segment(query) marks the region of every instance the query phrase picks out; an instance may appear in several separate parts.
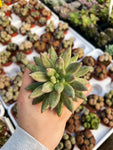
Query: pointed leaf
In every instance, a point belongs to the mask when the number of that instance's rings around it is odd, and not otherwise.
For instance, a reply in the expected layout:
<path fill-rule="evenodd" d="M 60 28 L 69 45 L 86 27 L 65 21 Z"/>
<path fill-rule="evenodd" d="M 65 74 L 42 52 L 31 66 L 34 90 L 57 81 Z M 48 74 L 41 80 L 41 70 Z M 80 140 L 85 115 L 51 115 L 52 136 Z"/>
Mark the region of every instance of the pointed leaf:
<path fill-rule="evenodd" d="M 87 91 L 87 87 L 85 85 L 78 81 L 75 81 L 71 83 L 71 85 L 75 90 L 82 91 Z"/>
<path fill-rule="evenodd" d="M 43 71 L 44 73 L 45 69 L 45 68 L 41 66 L 39 66 L 28 64 L 27 66 L 30 71 L 34 72 L 39 71 Z"/>
<path fill-rule="evenodd" d="M 51 68 L 47 68 L 46 71 L 47 76 L 51 77 L 52 75 L 53 77 L 56 72 L 55 69 Z"/>
<path fill-rule="evenodd" d="M 60 117 L 62 113 L 63 109 L 63 101 L 61 99 L 56 107 L 56 111 L 58 116 Z"/>
<path fill-rule="evenodd" d="M 59 57 L 58 57 L 55 63 L 56 70 L 57 69 L 59 70 L 64 69 L 64 62 L 63 58 Z"/>
<path fill-rule="evenodd" d="M 42 90 L 42 85 L 41 85 L 35 89 L 30 95 L 29 97 L 31 98 L 35 98 L 40 96 L 44 94 L 44 92 Z"/>
<path fill-rule="evenodd" d="M 66 96 L 74 98 L 75 97 L 75 93 L 73 87 L 66 83 L 64 86 L 64 90 L 63 91 Z"/>
<path fill-rule="evenodd" d="M 41 106 L 41 111 L 42 113 L 49 108 L 49 97 L 45 97 L 43 100 L 42 107 Z"/>
<path fill-rule="evenodd" d="M 64 88 L 64 84 L 62 83 L 58 83 L 56 84 L 55 85 L 55 91 L 59 93 L 61 93 L 62 92 Z"/>
<path fill-rule="evenodd" d="M 36 89 L 36 88 L 42 84 L 43 83 L 37 82 L 35 82 L 31 84 L 24 89 L 31 91 L 32 91 Z"/>
<path fill-rule="evenodd" d="M 57 58 L 57 54 L 53 47 L 52 47 L 48 50 L 49 52 L 49 54 L 51 59 L 53 63 L 54 64 Z"/>
<path fill-rule="evenodd" d="M 78 55 L 76 55 L 72 57 L 70 63 L 70 64 L 73 63 L 77 62 L 78 58 Z"/>
<path fill-rule="evenodd" d="M 83 76 L 94 68 L 88 66 L 84 66 L 80 68 L 79 71 L 74 74 L 77 78 L 78 77 Z"/>
<path fill-rule="evenodd" d="M 47 53 L 41 53 L 41 59 L 44 67 L 49 68 L 55 67 L 54 66 L 50 58 L 49 59 Z"/>
<path fill-rule="evenodd" d="M 89 84 L 89 81 L 85 79 L 76 77 L 76 80 L 80 82 L 85 85 Z"/>
<path fill-rule="evenodd" d="M 34 57 L 34 62 L 35 60 L 36 65 L 41 66 L 43 66 L 41 59 L 38 57 Z"/>
<path fill-rule="evenodd" d="M 80 68 L 82 64 L 83 63 L 73 63 L 71 64 L 67 67 L 66 72 L 72 74 L 76 73 Z"/>
<path fill-rule="evenodd" d="M 62 97 L 64 104 L 71 112 L 74 112 L 74 107 L 72 98 L 67 97 L 64 93 L 62 96 Z"/>
<path fill-rule="evenodd" d="M 53 83 L 49 82 L 45 82 L 47 83 L 44 83 L 42 87 L 42 91 L 45 93 L 49 93 L 49 92 L 53 91 L 54 86 Z"/>
<path fill-rule="evenodd" d="M 71 74 L 67 74 L 65 77 L 66 82 L 70 83 L 74 81 L 75 80 L 75 76 Z"/>
<path fill-rule="evenodd" d="M 34 105 L 40 103 L 42 100 L 43 102 L 43 100 L 46 95 L 46 94 L 43 95 L 37 98 L 34 98 L 32 104 Z"/>
<path fill-rule="evenodd" d="M 54 109 L 56 107 L 60 100 L 60 94 L 55 91 L 54 91 L 50 93 L 49 98 L 49 106 L 52 108 L 50 109 Z"/>
<path fill-rule="evenodd" d="M 38 72 L 31 73 L 30 75 L 32 78 L 33 79 L 36 81 L 42 82 L 46 82 L 47 81 L 47 77 L 45 73 L 43 72 L 38 71 Z"/>
<path fill-rule="evenodd" d="M 69 48 L 63 53 L 62 57 L 64 61 L 64 68 L 67 68 L 68 64 L 69 65 L 71 57 L 71 47 Z"/>
<path fill-rule="evenodd" d="M 86 96 L 82 93 L 84 92 L 76 91 L 75 92 L 76 97 L 86 100 L 87 100 Z"/>

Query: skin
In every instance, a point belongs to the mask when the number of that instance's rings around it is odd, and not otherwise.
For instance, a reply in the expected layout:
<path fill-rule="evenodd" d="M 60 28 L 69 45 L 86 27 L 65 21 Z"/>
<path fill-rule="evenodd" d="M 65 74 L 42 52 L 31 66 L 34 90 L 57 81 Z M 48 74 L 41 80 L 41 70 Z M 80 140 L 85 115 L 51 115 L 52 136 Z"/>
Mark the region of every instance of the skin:
<path fill-rule="evenodd" d="M 18 112 L 19 126 L 25 130 L 27 132 L 33 137 L 45 146 L 50 150 L 54 150 L 60 141 L 62 137 L 65 127 L 67 121 L 71 115 L 71 113 L 64 105 L 63 111 L 61 117 L 58 117 L 55 111 L 49 110 L 47 110 L 43 113 L 41 113 L 41 107 L 42 103 L 40 103 L 36 105 L 32 105 L 32 99 L 29 99 L 30 91 L 26 91 L 25 88 L 26 87 L 33 82 L 29 75 L 30 71 L 26 68 L 25 75 L 24 73 L 23 82 L 20 91 L 18 99 Z M 83 101 L 84 100 L 79 99 L 79 102 L 74 102 L 74 106 L 75 110 Z M 88 89 L 88 91 L 85 91 L 84 94 L 87 95 L 89 94 L 92 89 L 91 85 L 87 85 Z"/>

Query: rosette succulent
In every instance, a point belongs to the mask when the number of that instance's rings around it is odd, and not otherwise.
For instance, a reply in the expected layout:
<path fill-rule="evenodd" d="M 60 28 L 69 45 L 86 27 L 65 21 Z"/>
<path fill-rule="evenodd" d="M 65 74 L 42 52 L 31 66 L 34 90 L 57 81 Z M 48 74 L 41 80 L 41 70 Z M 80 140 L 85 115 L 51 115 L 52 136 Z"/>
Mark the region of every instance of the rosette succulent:
<path fill-rule="evenodd" d="M 25 88 L 33 92 L 29 95 L 29 98 L 33 99 L 33 100 L 32 104 L 36 104 L 42 101 L 43 101 L 42 105 L 41 112 L 43 112 L 47 109 L 50 108 L 53 110 L 55 107 L 58 116 L 61 116 L 63 107 L 63 103 L 71 112 L 74 112 L 73 100 L 77 102 L 77 98 L 81 98 L 85 100 L 86 100 L 86 98 L 82 91 L 86 91 L 87 89 L 85 85 L 88 84 L 88 81 L 84 79 L 81 79 L 80 76 L 85 74 L 92 68 L 90 67 L 81 67 L 82 63 L 76 62 L 78 57 L 79 56 L 75 56 L 71 58 L 71 48 L 66 49 L 66 50 L 63 54 L 58 57 L 52 46 L 48 51 L 48 53 L 45 52 L 40 54 L 40 58 L 36 57 L 34 57 L 35 65 L 28 64 L 27 66 L 31 72 L 29 75 L 35 82 Z"/>

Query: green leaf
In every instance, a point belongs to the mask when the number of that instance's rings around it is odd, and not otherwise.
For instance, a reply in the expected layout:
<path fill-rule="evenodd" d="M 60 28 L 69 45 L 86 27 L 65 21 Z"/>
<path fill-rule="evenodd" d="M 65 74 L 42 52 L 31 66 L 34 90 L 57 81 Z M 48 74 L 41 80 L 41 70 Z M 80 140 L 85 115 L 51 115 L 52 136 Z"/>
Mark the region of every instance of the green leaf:
<path fill-rule="evenodd" d="M 89 81 L 85 79 L 76 77 L 76 81 L 78 81 L 85 85 L 89 84 Z"/>
<path fill-rule="evenodd" d="M 54 66 L 50 58 L 49 59 L 47 53 L 41 53 L 41 59 L 44 67 L 47 68 L 53 68 Z"/>
<path fill-rule="evenodd" d="M 77 78 L 78 77 L 83 76 L 94 68 L 88 66 L 84 66 L 80 68 L 79 71 L 74 74 Z"/>
<path fill-rule="evenodd" d="M 76 73 L 80 68 L 82 64 L 83 63 L 73 63 L 71 64 L 67 67 L 66 72 L 72 74 Z"/>
<path fill-rule="evenodd" d="M 51 77 L 52 75 L 53 77 L 56 72 L 56 70 L 52 68 L 47 68 L 46 71 L 47 76 Z"/>
<path fill-rule="evenodd" d="M 73 87 L 71 86 L 67 83 L 64 85 L 64 88 L 63 92 L 66 96 L 74 98 L 75 97 L 75 93 Z"/>
<path fill-rule="evenodd" d="M 60 117 L 62 113 L 63 109 L 63 102 L 61 98 L 57 106 L 56 107 L 56 111 L 58 116 Z"/>
<path fill-rule="evenodd" d="M 76 96 L 73 100 L 73 101 L 78 102 L 78 100 Z"/>
<path fill-rule="evenodd" d="M 51 59 L 53 63 L 54 64 L 57 58 L 57 54 L 53 47 L 52 47 L 48 50 L 49 52 L 49 54 Z"/>
<path fill-rule="evenodd" d="M 29 70 L 33 72 L 40 71 L 45 71 L 45 68 L 41 66 L 39 66 L 28 64 L 27 66 Z"/>
<path fill-rule="evenodd" d="M 42 83 L 39 82 L 35 82 L 31 84 L 26 87 L 25 89 L 31 91 L 35 90 L 36 88 L 42 84 Z"/>
<path fill-rule="evenodd" d="M 70 83 L 74 81 L 75 80 L 75 76 L 71 74 L 67 74 L 66 76 L 65 74 L 65 78 L 66 82 Z"/>
<path fill-rule="evenodd" d="M 42 91 L 45 93 L 49 93 L 49 92 L 53 91 L 54 86 L 53 83 L 49 82 L 45 82 L 47 83 L 44 83 L 42 87 Z"/>
<path fill-rule="evenodd" d="M 42 85 L 41 85 L 34 90 L 33 91 L 30 95 L 29 97 L 31 98 L 35 98 L 40 96 L 44 94 L 44 92 L 42 90 Z"/>
<path fill-rule="evenodd" d="M 70 64 L 73 63 L 77 62 L 78 58 L 78 55 L 76 55 L 72 57 L 70 63 Z"/>
<path fill-rule="evenodd" d="M 49 108 L 49 97 L 45 97 L 43 100 L 42 107 L 41 106 L 41 111 L 42 113 Z"/>
<path fill-rule="evenodd" d="M 62 92 L 64 88 L 64 84 L 62 83 L 56 83 L 55 86 L 55 91 L 59 93 L 61 93 Z"/>
<path fill-rule="evenodd" d="M 87 87 L 85 85 L 78 81 L 75 81 L 71 83 L 71 85 L 75 90 L 82 91 L 87 91 Z"/>
<path fill-rule="evenodd" d="M 50 105 L 51 109 L 54 109 L 56 107 L 60 100 L 60 94 L 55 91 L 52 91 L 49 96 L 49 107 Z"/>
<path fill-rule="evenodd" d="M 41 66 L 43 66 L 41 59 L 38 57 L 34 57 L 34 62 L 35 60 L 36 65 Z"/>
<path fill-rule="evenodd" d="M 64 62 L 63 58 L 59 57 L 58 57 L 55 63 L 56 70 L 57 69 L 59 70 L 64 69 Z"/>
<path fill-rule="evenodd" d="M 47 77 L 45 73 L 45 72 L 38 71 L 38 72 L 31 73 L 30 75 L 32 78 L 33 79 L 36 81 L 41 82 L 46 82 L 47 81 Z"/>
<path fill-rule="evenodd" d="M 35 98 L 34 97 L 32 104 L 34 105 L 40 103 L 42 101 L 43 101 L 44 98 L 46 94 L 43 95 L 39 97 Z"/>
<path fill-rule="evenodd" d="M 76 91 L 75 92 L 76 97 L 86 100 L 87 100 L 86 96 L 82 93 L 84 92 Z"/>
<path fill-rule="evenodd" d="M 74 107 L 72 98 L 67 97 L 65 94 L 62 94 L 62 98 L 65 106 L 73 113 L 74 111 Z"/>
<path fill-rule="evenodd" d="M 71 47 L 69 48 L 63 53 L 62 57 L 64 61 L 64 68 L 67 68 L 68 64 L 69 65 L 71 57 Z"/>

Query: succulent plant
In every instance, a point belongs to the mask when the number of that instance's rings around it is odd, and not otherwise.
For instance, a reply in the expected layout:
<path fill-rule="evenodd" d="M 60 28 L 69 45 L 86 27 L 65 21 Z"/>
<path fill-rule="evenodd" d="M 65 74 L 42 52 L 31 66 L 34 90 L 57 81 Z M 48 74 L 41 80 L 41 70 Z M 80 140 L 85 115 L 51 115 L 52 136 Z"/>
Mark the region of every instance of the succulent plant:
<path fill-rule="evenodd" d="M 56 0 L 58 1 L 52 0 L 44 0 L 44 2 L 52 7 L 57 6 L 61 6 L 65 4 L 66 3 L 65 0 Z"/>
<path fill-rule="evenodd" d="M 98 61 L 99 63 L 104 65 L 107 66 L 111 63 L 112 59 L 112 57 L 108 54 L 110 53 L 105 52 L 104 54 L 99 56 L 98 59 Z"/>
<path fill-rule="evenodd" d="M 79 2 L 80 2 L 82 6 L 87 6 L 85 7 L 90 8 L 94 5 L 98 4 L 99 3 L 95 0 L 90 0 L 92 1 L 88 0 L 79 0 Z"/>
<path fill-rule="evenodd" d="M 56 31 L 54 34 L 55 41 L 56 40 L 60 40 L 64 39 L 64 32 L 62 31 Z"/>
<path fill-rule="evenodd" d="M 65 40 L 62 42 L 63 48 L 73 47 L 74 43 L 74 39 L 72 38 L 68 39 L 70 40 Z"/>
<path fill-rule="evenodd" d="M 73 100 L 75 100 L 76 101 L 78 97 L 83 99 L 86 100 L 86 98 L 82 92 L 87 90 L 85 84 L 89 83 L 86 81 L 88 80 L 80 79 L 81 74 L 83 75 L 88 72 L 91 68 L 92 67 L 81 67 L 81 63 L 77 63 L 77 55 L 72 58 L 71 57 L 71 48 L 67 49 L 62 56 L 58 57 L 54 49 L 50 47 L 48 55 L 46 52 L 42 53 L 40 59 L 36 57 L 34 58 L 35 62 L 37 65 L 36 66 L 28 64 L 27 66 L 31 71 L 30 77 L 34 80 L 37 81 L 26 87 L 26 91 L 27 90 L 33 91 L 32 92 L 29 97 L 33 99 L 33 104 L 36 104 L 43 100 L 43 102 L 41 112 L 43 112 L 47 109 L 49 108 L 53 109 L 56 108 L 56 113 L 57 111 L 58 116 L 61 116 L 63 107 L 63 103 L 72 113 L 74 111 Z"/>
<path fill-rule="evenodd" d="M 61 52 L 59 48 L 60 48 L 60 44 L 61 44 L 59 40 L 54 40 L 52 43 L 52 45 L 56 52 L 58 52 L 60 55 L 60 51 Z"/>
<path fill-rule="evenodd" d="M 11 81 L 10 77 L 4 75 L 0 75 L 0 90 L 2 90 L 6 88 L 6 87 L 10 87 L 11 83 Z"/>
<path fill-rule="evenodd" d="M 84 107 L 84 105 L 80 105 L 75 111 L 77 113 L 81 113 L 79 112 L 83 111 Z"/>
<path fill-rule="evenodd" d="M 6 16 L 0 16 L 0 26 L 5 27 L 7 27 L 10 23 L 10 21 L 8 17 Z"/>
<path fill-rule="evenodd" d="M 29 3 L 30 4 L 28 4 L 25 6 L 23 7 L 29 10 L 27 11 L 33 12 L 31 11 L 35 8 L 34 7 L 33 5 Z"/>
<path fill-rule="evenodd" d="M 13 52 L 17 52 L 19 49 L 18 45 L 15 43 L 9 43 L 6 48 L 6 50 L 12 53 Z"/>
<path fill-rule="evenodd" d="M 35 5 L 35 9 L 39 11 L 42 11 L 44 9 L 44 5 L 42 3 L 38 3 Z"/>
<path fill-rule="evenodd" d="M 39 40 L 39 36 L 35 33 L 29 32 L 27 34 L 27 40 L 33 43 L 33 44 Z"/>
<path fill-rule="evenodd" d="M 15 26 L 11 25 L 9 27 L 8 25 L 5 29 L 6 32 L 11 35 L 15 33 L 17 33 L 17 28 Z"/>
<path fill-rule="evenodd" d="M 82 130 L 84 131 L 77 132 L 76 138 L 76 142 L 78 146 L 80 149 L 81 150 L 93 150 L 94 147 L 96 143 L 96 141 L 93 135 L 90 130 Z"/>
<path fill-rule="evenodd" d="M 113 39 L 113 28 L 108 28 L 103 31 L 108 35 L 111 40 Z"/>
<path fill-rule="evenodd" d="M 12 81 L 14 86 L 21 87 L 22 84 L 23 74 L 22 72 L 17 72 L 19 73 L 15 76 L 13 76 Z"/>
<path fill-rule="evenodd" d="M 88 56 L 84 57 L 82 61 L 83 63 L 83 65 L 90 66 L 94 67 L 96 63 L 96 60 L 91 56 Z"/>
<path fill-rule="evenodd" d="M 17 52 L 17 54 L 16 55 L 12 57 L 12 61 L 15 63 L 21 63 L 25 65 L 29 64 L 28 63 L 28 61 L 26 57 L 26 54 L 22 52 Z"/>
<path fill-rule="evenodd" d="M 64 25 L 61 21 L 58 25 L 58 30 L 63 31 L 65 31 L 69 29 L 69 27 L 68 23 L 64 23 Z"/>
<path fill-rule="evenodd" d="M 45 42 L 41 41 L 36 41 L 38 42 L 35 42 L 34 46 L 35 50 L 39 53 L 44 52 L 47 50 L 47 44 Z"/>
<path fill-rule="evenodd" d="M 1 11 L 5 12 L 6 13 L 11 11 L 11 7 L 7 6 L 8 5 L 4 5 L 1 7 Z"/>
<path fill-rule="evenodd" d="M 28 33 L 30 31 L 30 27 L 31 25 L 26 23 L 24 24 L 22 24 L 22 25 L 19 30 L 20 30 L 20 33 L 24 35 Z"/>
<path fill-rule="evenodd" d="M 21 7 L 25 6 L 27 3 L 27 1 L 25 0 L 19 0 L 18 3 Z"/>
<path fill-rule="evenodd" d="M 37 4 L 38 1 L 36 0 L 29 0 L 29 4 L 33 5 L 33 6 Z"/>
<path fill-rule="evenodd" d="M 38 25 L 42 26 L 46 25 L 47 21 L 48 20 L 44 17 L 40 17 L 40 19 L 38 21 Z"/>
<path fill-rule="evenodd" d="M 112 108 L 113 108 L 113 90 L 111 90 L 111 91 L 105 94 L 104 99 L 106 105 Z"/>
<path fill-rule="evenodd" d="M 8 44 L 11 40 L 11 36 L 5 31 L 1 31 L 0 34 L 0 42 L 3 44 Z"/>
<path fill-rule="evenodd" d="M 80 77 L 83 78 L 89 81 L 92 77 L 94 70 L 93 66 L 92 69 L 84 75 Z"/>
<path fill-rule="evenodd" d="M 40 40 L 47 43 L 51 43 L 52 39 L 52 37 L 51 33 L 47 32 L 47 33 L 42 34 L 40 38 Z"/>
<path fill-rule="evenodd" d="M 31 16 L 29 16 L 25 18 L 25 23 L 27 24 L 34 25 L 35 23 L 35 19 Z"/>
<path fill-rule="evenodd" d="M 18 16 L 22 18 L 23 19 L 24 19 L 29 15 L 29 11 L 28 8 L 24 7 L 26 8 L 21 7 L 19 11 Z M 22 19 L 22 21 L 23 21 L 23 20 Z"/>
<path fill-rule="evenodd" d="M 19 47 L 19 50 L 27 54 L 32 50 L 33 46 L 32 42 L 28 41 L 25 41 L 21 43 Z"/>
<path fill-rule="evenodd" d="M 80 122 L 79 117 L 75 112 L 69 119 L 67 122 L 66 126 L 66 130 L 70 132 L 71 133 L 73 133 L 79 131 L 79 130 L 81 123 Z"/>
<path fill-rule="evenodd" d="M 60 142 L 56 148 L 54 149 L 57 150 L 68 150 L 66 149 L 71 150 L 72 150 L 76 142 L 75 137 L 72 136 L 66 133 L 64 133 L 62 138 Z"/>
<path fill-rule="evenodd" d="M 50 10 L 44 9 L 43 9 L 41 13 L 43 17 L 48 18 L 46 19 L 50 19 L 50 18 L 52 14 Z"/>
<path fill-rule="evenodd" d="M 5 134 L 6 130 L 6 125 L 0 118 L 0 136 L 3 136 Z"/>
<path fill-rule="evenodd" d="M 75 48 L 72 50 L 72 54 L 73 56 L 78 55 L 78 59 L 81 59 L 84 55 L 84 50 L 82 48 L 78 47 L 79 48 Z"/>
<path fill-rule="evenodd" d="M 12 109 L 12 113 L 15 119 L 19 118 L 17 116 L 17 104 L 15 104 Z"/>
<path fill-rule="evenodd" d="M 113 127 L 113 110 L 109 108 L 107 108 L 105 109 L 100 112 L 100 116 L 101 120 L 105 125 L 109 127 Z"/>
<path fill-rule="evenodd" d="M 0 51 L 0 64 L 4 65 L 10 61 L 11 60 L 10 55 L 11 57 L 11 53 L 10 52 L 6 52 L 2 51 L 1 53 Z"/>
<path fill-rule="evenodd" d="M 20 14 L 20 10 L 21 6 L 18 4 L 16 4 L 12 6 L 12 8 L 15 14 L 19 15 Z"/>
<path fill-rule="evenodd" d="M 46 33 L 47 32 L 53 33 L 54 32 L 56 28 L 52 19 L 48 25 L 47 24 L 45 31 L 46 29 Z"/>
<path fill-rule="evenodd" d="M 104 98 L 100 96 L 93 94 L 91 96 L 90 94 L 87 98 L 87 104 L 92 108 L 98 111 L 99 110 L 104 106 Z"/>
<path fill-rule="evenodd" d="M 19 64 L 20 69 L 22 73 L 24 73 L 26 68 L 26 65 L 24 64 Z"/>
<path fill-rule="evenodd" d="M 112 57 L 113 59 L 113 44 L 109 44 L 111 45 L 106 45 L 105 48 L 105 52 L 109 53 Z"/>
<path fill-rule="evenodd" d="M 31 16 L 36 19 L 39 19 L 40 17 L 40 12 L 36 11 L 32 11 L 34 12 L 31 12 Z"/>

